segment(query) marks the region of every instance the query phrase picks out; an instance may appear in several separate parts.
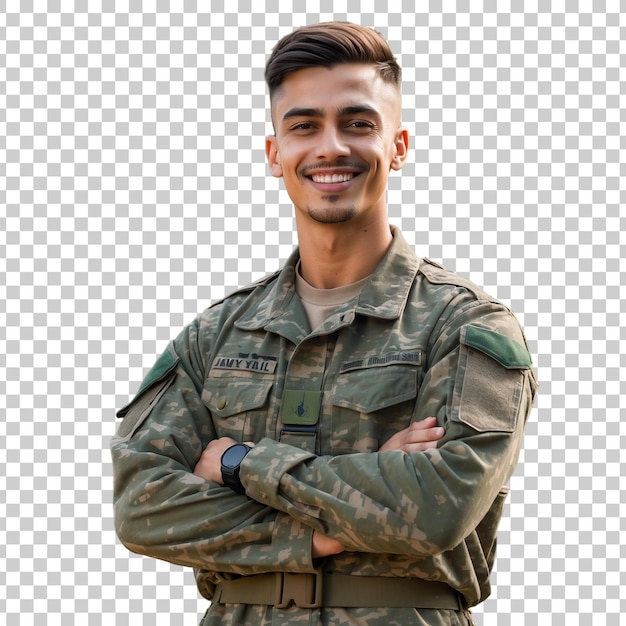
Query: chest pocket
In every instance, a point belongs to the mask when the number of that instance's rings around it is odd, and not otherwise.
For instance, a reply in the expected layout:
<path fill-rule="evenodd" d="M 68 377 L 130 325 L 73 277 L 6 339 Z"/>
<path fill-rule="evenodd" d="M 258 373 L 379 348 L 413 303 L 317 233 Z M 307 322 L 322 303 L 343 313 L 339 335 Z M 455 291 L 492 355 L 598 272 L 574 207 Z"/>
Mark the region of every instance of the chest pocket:
<path fill-rule="evenodd" d="M 392 365 L 383 367 L 375 367 L 347 372 L 338 376 L 332 394 L 331 453 L 371 452 L 377 450 L 390 436 L 408 426 L 413 412 L 418 390 L 418 368 L 402 365 Z"/>
<path fill-rule="evenodd" d="M 202 401 L 211 412 L 216 432 L 218 437 L 228 436 L 239 442 L 248 441 L 257 441 L 265 435 L 265 431 L 268 420 L 268 397 L 273 384 L 273 380 L 258 380 L 254 378 L 241 376 L 226 376 L 224 377 L 212 377 L 207 380 L 202 391 Z"/>

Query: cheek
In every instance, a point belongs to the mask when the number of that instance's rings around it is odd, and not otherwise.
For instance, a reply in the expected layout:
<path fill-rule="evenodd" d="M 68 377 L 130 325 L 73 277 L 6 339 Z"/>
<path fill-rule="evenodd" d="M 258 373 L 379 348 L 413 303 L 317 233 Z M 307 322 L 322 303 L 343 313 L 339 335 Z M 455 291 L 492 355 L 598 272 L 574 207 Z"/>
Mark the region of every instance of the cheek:
<path fill-rule="evenodd" d="M 288 145 L 281 145 L 276 158 L 277 162 L 283 170 L 283 174 L 287 175 L 297 169 L 298 160 L 297 156 L 292 147 Z"/>

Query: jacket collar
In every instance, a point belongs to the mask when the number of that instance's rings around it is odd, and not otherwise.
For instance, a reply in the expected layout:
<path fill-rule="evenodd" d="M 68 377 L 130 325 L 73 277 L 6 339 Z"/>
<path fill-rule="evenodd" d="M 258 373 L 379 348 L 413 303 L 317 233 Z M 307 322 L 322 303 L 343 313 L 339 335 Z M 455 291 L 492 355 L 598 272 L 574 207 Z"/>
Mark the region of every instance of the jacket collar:
<path fill-rule="evenodd" d="M 356 314 L 387 319 L 397 319 L 403 311 L 420 264 L 420 260 L 406 242 L 398 228 L 391 226 L 393 240 L 385 256 L 364 287 L 355 305 L 351 308 Z M 308 331 L 308 323 L 303 309 L 295 290 L 295 269 L 300 256 L 296 248 L 275 280 L 261 297 L 236 323 L 237 327 L 244 330 L 258 330 L 262 328 L 277 330 L 280 325 L 282 335 L 306 335 Z M 293 327 L 291 332 L 285 332 L 285 325 Z M 280 320 L 279 325 L 271 323 Z"/>

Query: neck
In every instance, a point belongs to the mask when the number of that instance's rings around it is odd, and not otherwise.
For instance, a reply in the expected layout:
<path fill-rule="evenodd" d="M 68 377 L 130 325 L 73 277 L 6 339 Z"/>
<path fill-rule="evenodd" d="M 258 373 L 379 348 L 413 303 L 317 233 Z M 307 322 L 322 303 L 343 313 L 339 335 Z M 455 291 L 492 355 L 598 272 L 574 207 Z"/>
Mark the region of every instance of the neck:
<path fill-rule="evenodd" d="M 298 234 L 301 262 L 302 277 L 312 286 L 319 289 L 330 289 L 354 283 L 372 274 L 385 255 L 392 241 L 391 232 L 386 217 L 372 221 L 365 224 L 349 223 L 333 224 L 307 223 L 305 229 L 298 223 Z"/>

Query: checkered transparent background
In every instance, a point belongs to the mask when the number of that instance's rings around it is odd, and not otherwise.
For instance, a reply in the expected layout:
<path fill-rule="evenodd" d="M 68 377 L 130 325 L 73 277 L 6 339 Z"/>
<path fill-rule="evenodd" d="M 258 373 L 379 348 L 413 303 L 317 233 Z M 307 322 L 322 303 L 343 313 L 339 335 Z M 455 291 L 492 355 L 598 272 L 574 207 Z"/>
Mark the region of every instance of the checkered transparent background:
<path fill-rule="evenodd" d="M 109 440 L 116 427 L 115 410 L 127 401 L 166 342 L 210 302 L 281 265 L 295 243 L 291 204 L 279 182 L 267 176 L 263 139 L 270 129 L 262 67 L 274 42 L 296 26 L 334 18 L 374 26 L 388 38 L 404 69 L 404 119 L 413 136 L 412 162 L 389 182 L 390 221 L 400 226 L 416 250 L 473 279 L 513 308 L 524 325 L 542 384 L 502 523 L 493 597 L 474 612 L 477 624 L 615 625 L 625 611 L 624 487 L 626 428 L 621 421 L 626 338 L 624 208 L 626 19 L 621 1 L 508 2 L 497 0 L 422 3 L 342 0 L 280 1 L 3 1 L 0 30 L 0 624 L 197 624 L 207 604 L 197 595 L 191 571 L 130 554 L 117 542 L 112 526 Z"/>

